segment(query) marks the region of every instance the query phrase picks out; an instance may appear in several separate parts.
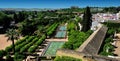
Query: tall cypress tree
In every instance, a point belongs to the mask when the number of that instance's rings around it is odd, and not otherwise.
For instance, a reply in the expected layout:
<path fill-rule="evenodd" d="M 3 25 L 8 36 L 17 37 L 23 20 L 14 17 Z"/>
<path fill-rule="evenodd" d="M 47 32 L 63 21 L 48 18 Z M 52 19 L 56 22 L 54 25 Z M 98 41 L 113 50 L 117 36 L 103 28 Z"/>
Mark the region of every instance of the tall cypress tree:
<path fill-rule="evenodd" d="M 92 15 L 90 11 L 90 8 L 88 7 L 87 6 L 84 12 L 82 23 L 82 27 L 83 25 L 82 30 L 84 32 L 88 31 L 91 27 L 92 21 Z"/>

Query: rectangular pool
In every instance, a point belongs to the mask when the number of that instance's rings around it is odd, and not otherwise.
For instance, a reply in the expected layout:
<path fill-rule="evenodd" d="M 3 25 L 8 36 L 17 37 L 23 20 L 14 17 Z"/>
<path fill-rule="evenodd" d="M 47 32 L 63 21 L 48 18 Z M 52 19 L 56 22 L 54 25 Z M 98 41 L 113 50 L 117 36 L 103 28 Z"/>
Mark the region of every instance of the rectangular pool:
<path fill-rule="evenodd" d="M 62 45 L 66 42 L 51 42 L 49 46 L 44 55 L 45 56 L 55 56 L 56 55 L 56 51 L 60 48 L 62 47 Z"/>
<path fill-rule="evenodd" d="M 61 26 L 59 29 L 59 30 L 64 31 L 66 30 L 66 26 Z"/>
<path fill-rule="evenodd" d="M 65 37 L 66 33 L 66 31 L 58 31 L 56 35 L 54 36 L 57 37 Z"/>

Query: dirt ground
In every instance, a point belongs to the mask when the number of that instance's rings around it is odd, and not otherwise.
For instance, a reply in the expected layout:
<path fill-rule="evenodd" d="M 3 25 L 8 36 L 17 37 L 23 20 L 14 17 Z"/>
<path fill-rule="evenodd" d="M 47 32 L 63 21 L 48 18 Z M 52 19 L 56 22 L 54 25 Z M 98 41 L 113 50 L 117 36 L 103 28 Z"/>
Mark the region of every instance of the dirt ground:
<path fill-rule="evenodd" d="M 0 50 L 5 50 L 6 47 L 11 45 L 12 43 L 9 39 L 7 42 L 8 37 L 5 36 L 5 34 L 0 34 Z M 21 36 L 20 39 L 22 38 Z M 16 43 L 16 40 L 15 41 Z"/>
<path fill-rule="evenodd" d="M 118 41 L 116 41 L 116 46 L 117 48 L 116 47 L 114 53 L 117 54 L 120 58 L 120 40 Z"/>
<path fill-rule="evenodd" d="M 117 48 L 116 47 L 114 53 L 118 55 L 120 58 L 120 40 L 118 40 L 116 41 L 116 45 L 115 45 Z M 117 34 L 118 38 L 120 39 L 120 34 Z"/>
<path fill-rule="evenodd" d="M 8 37 L 5 37 L 5 34 L 0 34 L 0 50 L 4 49 L 3 50 L 6 48 L 6 47 L 11 45 L 13 43 L 9 40 L 10 41 L 7 41 Z"/>

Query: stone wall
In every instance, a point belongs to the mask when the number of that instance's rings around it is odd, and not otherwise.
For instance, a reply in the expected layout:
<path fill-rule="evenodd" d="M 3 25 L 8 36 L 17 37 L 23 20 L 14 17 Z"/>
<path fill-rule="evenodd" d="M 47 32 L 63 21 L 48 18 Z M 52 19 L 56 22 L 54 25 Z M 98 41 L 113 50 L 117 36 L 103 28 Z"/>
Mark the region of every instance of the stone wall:
<path fill-rule="evenodd" d="M 76 58 L 81 59 L 83 60 L 81 61 L 95 61 L 95 60 L 88 57 L 84 57 L 86 58 L 83 57 L 87 55 L 87 56 L 91 56 L 89 54 L 85 54 L 74 50 L 60 49 L 59 49 L 56 54 L 58 56 L 67 56 Z"/>
<path fill-rule="evenodd" d="M 96 54 L 97 55 L 101 46 L 102 43 L 106 34 L 108 28 L 102 25 L 100 25 L 97 30 L 93 32 L 91 36 L 81 45 L 77 51 L 82 52 L 89 54 Z"/>

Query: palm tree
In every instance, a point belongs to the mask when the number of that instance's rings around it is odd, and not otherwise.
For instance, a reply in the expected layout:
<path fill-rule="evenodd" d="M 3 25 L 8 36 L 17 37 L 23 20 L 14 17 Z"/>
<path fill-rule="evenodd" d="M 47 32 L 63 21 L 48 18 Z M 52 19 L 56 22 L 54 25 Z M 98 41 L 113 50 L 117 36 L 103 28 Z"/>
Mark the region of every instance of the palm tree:
<path fill-rule="evenodd" d="M 19 36 L 18 32 L 14 29 L 9 29 L 6 33 L 6 35 L 8 38 L 7 42 L 8 40 L 12 41 L 13 51 L 14 54 L 15 52 L 15 47 L 14 42 L 15 38 L 16 40 L 20 37 Z"/>

